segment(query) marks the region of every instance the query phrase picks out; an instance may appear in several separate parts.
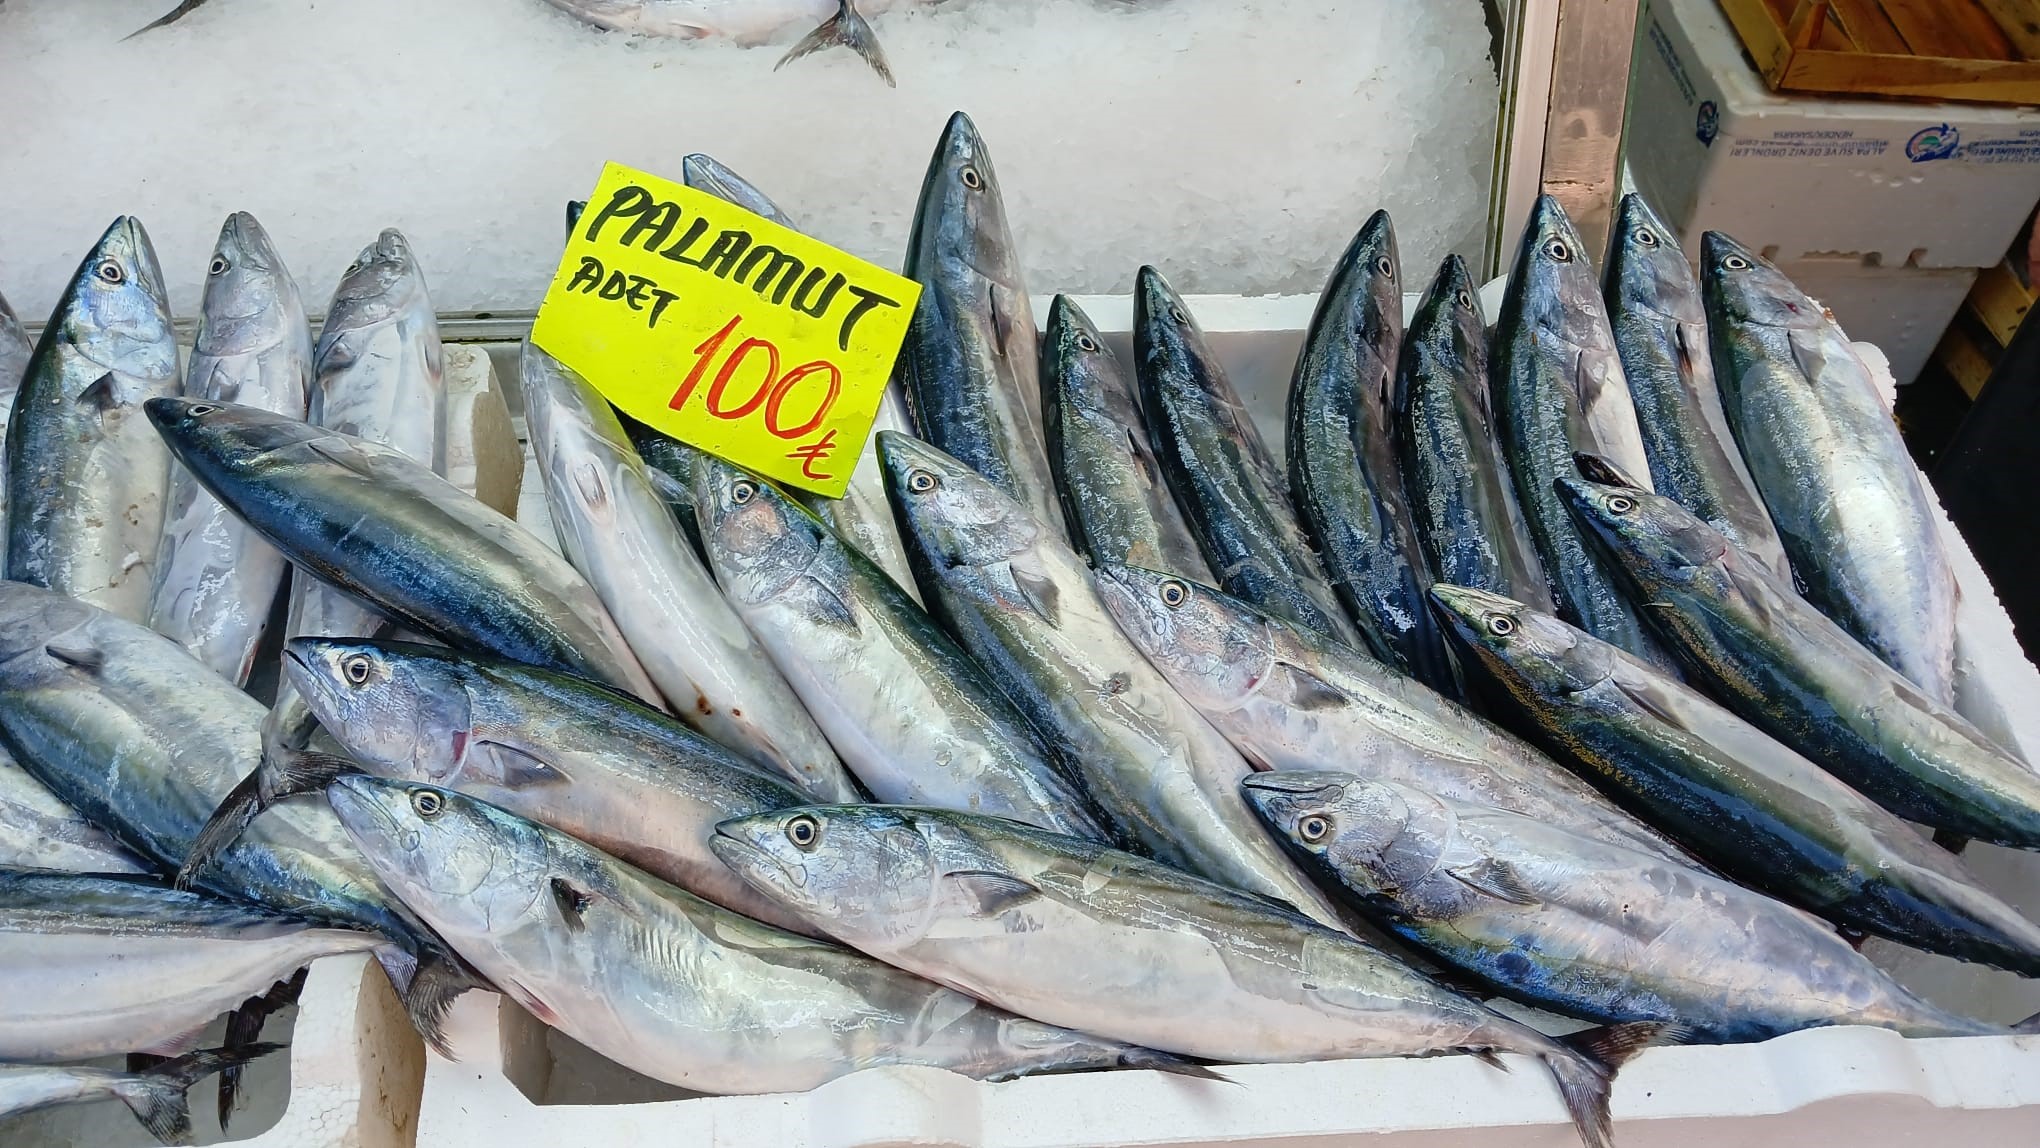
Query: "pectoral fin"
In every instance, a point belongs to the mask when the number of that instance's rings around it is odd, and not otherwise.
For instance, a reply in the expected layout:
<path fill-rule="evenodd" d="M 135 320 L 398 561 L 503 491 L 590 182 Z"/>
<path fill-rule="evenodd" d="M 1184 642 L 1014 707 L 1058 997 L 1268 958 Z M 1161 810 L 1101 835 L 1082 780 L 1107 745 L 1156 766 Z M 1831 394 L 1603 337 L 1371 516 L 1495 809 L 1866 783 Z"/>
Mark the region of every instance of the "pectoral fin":
<path fill-rule="evenodd" d="M 1041 895 L 1041 890 L 1034 885 L 1009 874 L 981 871 L 960 871 L 944 874 L 945 899 L 971 915 L 987 917 L 995 916 L 1009 909 L 1026 903 Z"/>
<path fill-rule="evenodd" d="M 1539 903 L 1539 898 L 1524 886 L 1513 867 L 1507 863 L 1493 858 L 1487 858 L 1473 865 L 1444 871 L 1446 875 L 1468 888 L 1491 898 L 1518 905 L 1533 905 Z"/>

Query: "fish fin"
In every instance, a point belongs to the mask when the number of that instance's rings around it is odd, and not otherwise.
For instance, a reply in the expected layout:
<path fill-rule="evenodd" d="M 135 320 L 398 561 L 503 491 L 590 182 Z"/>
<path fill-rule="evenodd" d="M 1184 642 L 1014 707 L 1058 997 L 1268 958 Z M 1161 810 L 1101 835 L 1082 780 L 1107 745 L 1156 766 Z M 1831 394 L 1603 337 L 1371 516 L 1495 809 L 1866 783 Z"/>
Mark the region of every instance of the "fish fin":
<path fill-rule="evenodd" d="M 174 887 L 181 890 L 190 890 L 202 874 L 232 845 L 237 841 L 268 804 L 263 795 L 267 785 L 263 772 L 271 767 L 266 755 L 221 801 L 194 838 L 172 882 Z"/>
<path fill-rule="evenodd" d="M 2013 1031 L 2020 1034 L 2040 1034 L 2040 1013 L 2037 1013 L 2011 1026 Z"/>
<path fill-rule="evenodd" d="M 236 1049 L 205 1049 L 165 1061 L 137 1072 L 133 1077 L 116 1083 L 112 1091 L 124 1102 L 147 1129 L 163 1143 L 188 1143 L 191 1133 L 187 1091 L 206 1075 L 236 1067 L 284 1048 L 280 1043 L 255 1043 Z"/>
<path fill-rule="evenodd" d="M 817 578 L 814 582 L 815 592 L 815 605 L 821 616 L 831 623 L 849 630 L 854 633 L 860 630 L 855 611 L 837 592 Z"/>
<path fill-rule="evenodd" d="M 1967 836 L 1957 832 L 1945 829 L 1941 829 L 1933 831 L 1932 838 L 1934 843 L 1952 854 L 1959 854 L 1965 849 L 1972 839 Z"/>
<path fill-rule="evenodd" d="M 1563 1053 L 1556 1052 L 1540 1057 L 1552 1075 L 1565 1105 L 1585 1148 L 1613 1148 L 1612 1129 L 1609 1101 L 1614 1069 L 1590 1056 L 1574 1051 L 1568 1046 Z"/>
<path fill-rule="evenodd" d="M 1573 457 L 1574 463 L 1581 477 L 1596 483 L 1633 489 L 1642 489 L 1639 484 L 1618 467 L 1613 461 L 1604 456 L 1586 452 L 1574 452 Z"/>
<path fill-rule="evenodd" d="M 1692 724 L 1665 695 L 1666 691 L 1660 682 L 1622 674 L 1614 674 L 1608 680 L 1616 690 L 1654 718 L 1682 731 L 1691 732 Z"/>
<path fill-rule="evenodd" d="M 308 975 L 309 968 L 301 968 L 289 980 L 278 982 L 265 993 L 248 999 L 228 1014 L 222 1046 L 225 1051 L 236 1053 L 254 1047 L 269 1017 L 298 1000 Z M 236 1063 L 222 1067 L 219 1074 L 217 1101 L 219 1126 L 224 1133 L 240 1100 L 238 1093 L 244 1065 Z"/>
<path fill-rule="evenodd" d="M 1239 1083 L 1205 1066 L 1175 1055 L 1139 1046 L 1130 1046 L 1120 1054 L 1119 1066 L 1134 1069 L 1148 1069 L 1186 1077 L 1219 1081 L 1231 1084 Z"/>
<path fill-rule="evenodd" d="M 1264 694 L 1297 710 L 1306 711 L 1329 708 L 1345 704 L 1351 699 L 1347 693 L 1307 670 L 1292 663 L 1278 661 L 1261 688 Z"/>
<path fill-rule="evenodd" d="M 594 898 L 590 893 L 577 888 L 563 877 L 551 877 L 548 883 L 550 895 L 563 921 L 569 930 L 577 932 L 585 930 L 585 911 L 594 904 Z"/>
<path fill-rule="evenodd" d="M 1466 1054 L 1481 1062 L 1506 1073 L 1511 1072 L 1509 1065 L 1493 1049 L 1485 1048 L 1469 1048 L 1464 1050 Z"/>
<path fill-rule="evenodd" d="M 558 768 L 522 750 L 498 742 L 471 742 L 469 746 L 469 758 L 484 757 L 493 767 L 497 782 L 507 788 L 515 789 L 572 782 L 571 776 Z"/>
<path fill-rule="evenodd" d="M 1695 1030 L 1686 1026 L 1657 1022 L 1625 1022 L 1590 1028 L 1559 1038 L 1561 1042 L 1606 1067 L 1611 1074 L 1639 1053 L 1650 1047 L 1688 1043 L 1695 1037 Z"/>
<path fill-rule="evenodd" d="M 1535 905 L 1541 900 L 1523 885 L 1513 867 L 1506 862 L 1490 857 L 1470 866 L 1444 869 L 1443 873 L 1467 888 L 1491 898 L 1516 905 Z"/>
<path fill-rule="evenodd" d="M 1037 886 L 1008 874 L 983 871 L 957 871 L 944 874 L 948 896 L 974 915 L 986 917 L 995 916 L 1005 910 L 1025 903 L 1041 895 L 1041 891 Z"/>
<path fill-rule="evenodd" d="M 413 1027 L 430 1047 L 451 1061 L 457 1059 L 445 1035 L 444 1022 L 454 1000 L 471 989 L 491 987 L 449 953 L 436 950 L 428 950 L 418 956 L 416 968 L 407 986 L 398 993 Z"/>
<path fill-rule="evenodd" d="M 692 490 L 678 479 L 658 467 L 647 465 L 645 469 L 647 477 L 657 496 L 672 508 L 685 507 L 692 511 L 694 497 Z"/>
<path fill-rule="evenodd" d="M 1011 570 L 1014 583 L 1023 599 L 1034 612 L 1052 627 L 1060 628 L 1059 589 L 1051 579 L 1016 569 Z"/>
<path fill-rule="evenodd" d="M 873 30 L 856 8 L 854 0 L 838 0 L 838 10 L 795 44 L 774 66 L 775 72 L 791 61 L 821 50 L 837 46 L 847 47 L 856 52 L 891 87 L 897 86 L 882 48 Z"/>
<path fill-rule="evenodd" d="M 122 42 L 132 39 L 148 31 L 174 23 L 204 4 L 207 0 L 182 0 L 179 4 L 169 12 L 123 37 Z"/>
<path fill-rule="evenodd" d="M 44 644 L 44 652 L 49 656 L 70 666 L 89 671 L 96 671 L 104 665 L 105 653 L 82 629 L 62 633 Z"/>
<path fill-rule="evenodd" d="M 108 371 L 81 391 L 76 400 L 79 406 L 95 408 L 101 415 L 119 406 L 119 398 L 116 375 Z"/>
<path fill-rule="evenodd" d="M 262 797 L 265 808 L 287 798 L 313 792 L 322 791 L 341 777 L 363 774 L 367 771 L 353 760 L 344 756 L 311 750 L 303 750 L 290 755 L 280 766 L 267 776 Z"/>

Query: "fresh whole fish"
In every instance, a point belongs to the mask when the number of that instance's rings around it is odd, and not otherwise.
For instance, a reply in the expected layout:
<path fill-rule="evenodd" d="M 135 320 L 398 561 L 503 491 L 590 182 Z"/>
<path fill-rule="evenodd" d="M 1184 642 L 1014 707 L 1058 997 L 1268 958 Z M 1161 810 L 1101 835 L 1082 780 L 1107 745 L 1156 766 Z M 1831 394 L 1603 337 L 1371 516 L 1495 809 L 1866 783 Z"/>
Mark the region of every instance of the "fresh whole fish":
<path fill-rule="evenodd" d="M 1105 833 L 1084 793 L 1039 735 L 960 647 L 882 571 L 779 489 L 710 457 L 697 468 L 697 497 L 707 512 L 702 531 L 719 580 L 731 603 L 763 643 L 856 777 L 880 800 L 990 811 L 1069 832 L 1102 838 Z"/>
<path fill-rule="evenodd" d="M 1234 748 L 1179 697 L 1122 633 L 1100 600 L 1084 560 L 1027 509 L 964 465 L 917 439 L 887 434 L 880 443 L 886 478 L 915 558 L 951 630 L 1065 760 L 1081 772 L 1086 788 L 1128 842 L 1156 858 L 1226 885 L 1278 899 L 1334 928 L 1345 928 L 1334 906 L 1290 867 L 1237 798 L 1237 784 L 1252 769 Z"/>
<path fill-rule="evenodd" d="M 1715 530 L 1672 501 L 1632 489 L 1569 479 L 1564 496 L 1648 606 L 1648 616 L 1712 695 L 1754 724 L 1901 818 L 1997 844 L 2040 849 L 2040 775 L 1993 744 L 1985 734 L 1891 668 Z"/>
<path fill-rule="evenodd" d="M 784 29 L 820 21 L 778 61 L 775 70 L 793 60 L 829 47 L 844 46 L 857 53 L 888 86 L 897 86 L 883 49 L 864 16 L 915 3 L 929 3 L 933 0 L 653 0 L 548 0 L 553 6 L 585 22 L 611 30 L 637 34 L 687 39 L 726 37 L 743 44 L 760 44 Z"/>
<path fill-rule="evenodd" d="M 1134 299 L 1136 372 L 1148 434 L 1169 487 L 1174 493 L 1212 571 L 1226 590 L 1290 621 L 1356 646 L 1362 640 L 1346 618 L 1295 518 L 1281 474 L 1233 386 L 1181 300 L 1153 267 L 1142 267 L 1138 273 Z"/>
<path fill-rule="evenodd" d="M 145 400 L 178 393 L 178 356 L 160 268 L 146 233 L 133 217 L 121 216 L 105 232 L 69 283 L 28 365 L 7 430 L 5 453 L 8 497 L 7 579 L 51 588 L 138 622 L 147 616 L 169 472 L 169 457 L 141 414 Z"/>
<path fill-rule="evenodd" d="M 60 1105 L 118 1100 L 127 1105 L 144 1127 L 163 1144 L 189 1144 L 191 1132 L 187 1090 L 204 1077 L 283 1049 L 281 1044 L 255 1044 L 232 1050 L 214 1049 L 194 1051 L 135 1073 L 83 1066 L 0 1065 L 0 1119 Z"/>
<path fill-rule="evenodd" d="M 1727 422 L 1709 348 L 1708 320 L 1698 283 L 1678 239 L 1640 195 L 1632 193 L 1622 198 L 1605 271 L 1605 295 L 1610 323 L 1642 434 L 1653 491 L 1681 503 L 1785 578 L 1792 576 L 1786 553 Z M 1803 453 L 1809 444 L 1797 442 L 1794 451 Z"/>
<path fill-rule="evenodd" d="M 33 345 L 4 297 L 0 295 L 0 443 L 4 443 L 6 428 L 33 349 Z M 7 467 L 0 461 L 0 573 L 5 571 L 7 506 L 6 493 Z"/>
<path fill-rule="evenodd" d="M 1042 405 L 1048 454 L 1070 538 L 1096 564 L 1124 562 L 1168 571 L 1200 581 L 1211 580 L 1201 552 L 1161 474 L 1160 465 L 1149 444 L 1133 384 L 1087 315 L 1068 296 L 1056 295 L 1051 305 L 1042 352 Z"/>
<path fill-rule="evenodd" d="M 874 956 L 1003 1007 L 1182 1055 L 1225 1061 L 1276 1062 L 1447 1052 L 1518 1052 L 1538 1058 L 1551 1071 L 1586 1144 L 1608 1144 L 1608 1065 L 1440 986 L 1379 950 L 1263 900 L 1104 846 L 981 815 L 881 806 L 833 806 L 782 811 L 723 824 L 714 843 L 731 866 L 846 942 Z"/>
<path fill-rule="evenodd" d="M 1295 367 L 1288 399 L 1286 448 L 1289 480 L 1301 524 L 1314 541 L 1334 590 L 1368 649 L 1382 661 L 1445 694 L 1459 690 L 1442 638 L 1423 598 L 1428 579 L 1419 550 L 1393 442 L 1392 398 L 1403 334 L 1400 260 L 1389 214 L 1377 210 L 1339 259 L 1315 310 Z"/>
<path fill-rule="evenodd" d="M 1463 261 L 1454 254 L 1443 262 L 1409 323 L 1399 360 L 1395 399 L 1398 455 L 1415 531 L 1434 581 L 1485 589 L 1547 607 L 1551 605 L 1550 588 L 1529 535 L 1495 431 L 1490 402 L 1486 321 L 1475 285 Z"/>
<path fill-rule="evenodd" d="M 917 1063 L 993 1080 L 1037 1071 L 1125 1064 L 1197 1072 L 1160 1054 L 1013 1016 L 838 946 L 783 932 L 711 905 L 562 834 L 449 790 L 355 775 L 337 780 L 328 798 L 383 880 L 507 994 L 541 1020 L 604 1055 L 650 1077 L 704 1092 L 759 1093 L 805 1090 L 863 1067 Z"/>
<path fill-rule="evenodd" d="M 1662 665 L 1672 664 L 1643 626 L 1610 573 L 1600 566 L 1552 484 L 1575 473 L 1573 455 L 1579 451 L 1604 455 L 1647 487 L 1648 463 L 1594 272 L 1579 238 L 1557 200 L 1541 196 L 1524 233 L 1496 329 L 1490 381 L 1501 446 L 1528 529 L 1562 617 L 1596 636 Z"/>
<path fill-rule="evenodd" d="M 1523 815 L 1434 796 L 1408 786 L 1319 772 L 1258 774 L 1246 782 L 1248 799 L 1306 863 L 1407 939 L 1530 1003 L 1598 1021 L 1667 1023 L 1711 1041 L 1756 1041 L 1811 1026 L 1870 1024 L 1917 1036 L 2001 1035 L 2006 1030 L 1941 1011 L 1894 983 L 1819 919 L 1727 881 L 1606 842 L 1591 840 Z"/>
<path fill-rule="evenodd" d="M 1683 862 L 1681 851 L 1527 744 L 1452 701 L 1358 651 L 1273 617 L 1216 590 L 1136 567 L 1107 566 L 1098 574 L 1099 593 L 1126 635 L 1184 699 L 1262 770 L 1291 771 L 1336 768 L 1373 779 L 1394 781 L 1462 800 L 1513 810 L 1588 836 Z"/>
<path fill-rule="evenodd" d="M 1504 687 L 1526 729 L 1559 758 L 1693 850 L 1721 873 L 1848 929 L 1881 936 L 1926 950 L 2040 976 L 2040 927 L 1982 888 L 1955 855 L 1926 840 L 1909 825 L 1692 688 L 1545 613 L 1485 592 L 1440 585 L 1432 593 L 1460 639 Z"/>
<path fill-rule="evenodd" d="M 800 804 L 804 792 L 671 718 L 604 686 L 519 663 L 410 643 L 297 638 L 286 646 L 285 671 L 350 757 L 379 776 L 448 787 L 561 830 L 710 901 L 783 928 L 806 929 L 797 919 L 741 883 L 706 846 L 718 820 Z"/>
<path fill-rule="evenodd" d="M 1927 492 L 1874 378 L 1832 318 L 1768 262 L 1726 236 L 1712 232 L 1703 237 L 1702 274 L 1716 368 L 1731 425 L 1807 599 L 1943 706 L 1952 704 L 1956 586 Z"/>
<path fill-rule="evenodd" d="M 987 147 L 968 117 L 959 111 L 951 117 L 927 167 L 902 273 L 923 286 L 897 365 L 919 434 L 1013 495 L 1044 521 L 1057 522 L 1056 496 L 1041 434 L 1037 336 L 1026 288 Z"/>
<path fill-rule="evenodd" d="M 520 526 L 395 449 L 253 408 L 183 399 L 158 399 L 149 404 L 150 417 L 178 457 L 219 499 L 304 569 L 376 606 L 392 620 L 452 643 L 595 678 L 652 700 L 658 695 L 594 591 L 564 559 Z"/>
<path fill-rule="evenodd" d="M 318 957 L 370 951 L 383 941 L 370 933 L 319 926 L 301 917 L 196 893 L 177 891 L 144 879 L 25 870 L 0 870 L 0 973 L 8 988 L 8 1007 L 0 1019 L 0 1060 L 48 1062 L 86 1059 L 172 1045 Z"/>
<path fill-rule="evenodd" d="M 528 433 L 558 535 L 569 560 L 585 574 L 674 712 L 693 727 L 825 800 L 855 799 L 856 790 L 826 739 L 683 537 L 607 400 L 580 376 L 527 340 L 520 359 Z"/>
<path fill-rule="evenodd" d="M 72 872 L 131 874 L 145 871 L 145 867 L 102 830 L 94 826 L 20 766 L 5 748 L 0 746 L 0 868 L 40 868 Z"/>
<path fill-rule="evenodd" d="M 183 391 L 188 397 L 246 404 L 299 418 L 306 412 L 312 357 L 309 327 L 296 284 L 255 217 L 239 211 L 226 220 L 209 263 L 203 303 Z M 288 565 L 280 554 L 228 511 L 180 466 L 171 475 L 168 517 L 157 559 L 149 626 L 191 649 L 208 667 L 238 684 L 246 683 Z"/>

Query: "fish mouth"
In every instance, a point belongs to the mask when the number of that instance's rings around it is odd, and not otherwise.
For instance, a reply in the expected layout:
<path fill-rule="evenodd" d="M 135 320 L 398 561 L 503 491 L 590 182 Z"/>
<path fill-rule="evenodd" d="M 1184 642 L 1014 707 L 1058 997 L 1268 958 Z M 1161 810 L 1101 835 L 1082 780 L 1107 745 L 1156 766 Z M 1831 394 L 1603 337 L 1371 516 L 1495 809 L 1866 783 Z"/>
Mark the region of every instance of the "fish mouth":
<path fill-rule="evenodd" d="M 1334 789 L 1343 788 L 1343 783 L 1327 780 L 1318 774 L 1279 770 L 1252 773 L 1239 782 L 1243 789 L 1290 797 L 1297 797 L 1321 794 Z"/>
<path fill-rule="evenodd" d="M 774 854 L 746 838 L 735 834 L 718 824 L 715 828 L 709 844 L 725 865 L 742 876 L 743 872 L 724 853 L 730 853 L 748 861 L 763 862 L 746 868 L 763 869 L 767 867 L 783 875 L 788 883 L 797 888 L 805 888 L 807 875 L 804 870 L 787 865 Z"/>
<path fill-rule="evenodd" d="M 361 845 L 366 838 L 376 838 L 402 846 L 403 826 L 372 793 L 364 791 L 363 778 L 356 776 L 344 776 L 334 780 L 326 790 L 326 798 L 344 828 Z M 374 851 L 363 847 L 363 854 L 372 856 Z"/>

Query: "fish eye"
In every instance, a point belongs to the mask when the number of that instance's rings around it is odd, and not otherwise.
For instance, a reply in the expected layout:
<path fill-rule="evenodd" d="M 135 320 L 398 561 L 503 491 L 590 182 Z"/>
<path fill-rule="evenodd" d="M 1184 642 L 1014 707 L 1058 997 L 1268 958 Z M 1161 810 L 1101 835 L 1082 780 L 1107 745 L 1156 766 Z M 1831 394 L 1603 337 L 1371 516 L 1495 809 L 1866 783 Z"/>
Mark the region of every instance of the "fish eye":
<path fill-rule="evenodd" d="M 229 261 L 223 256 L 215 254 L 208 267 L 208 276 L 217 276 L 226 272 L 230 267 Z"/>
<path fill-rule="evenodd" d="M 1375 266 L 1379 273 L 1391 279 L 1395 278 L 1395 264 L 1387 255 L 1382 255 L 1377 260 Z"/>
<path fill-rule="evenodd" d="M 1164 604 L 1172 609 L 1180 607 L 1187 601 L 1189 594 L 1187 586 L 1180 581 L 1170 580 L 1162 584 L 1159 589 L 1159 597 Z"/>
<path fill-rule="evenodd" d="M 418 789 L 410 792 L 410 802 L 413 809 L 420 817 L 428 820 L 436 817 L 444 809 L 444 801 L 440 794 L 432 790 Z"/>
<path fill-rule="evenodd" d="M 1605 505 L 1609 513 L 1619 515 L 1626 514 L 1635 509 L 1636 501 L 1628 496 L 1616 495 L 1609 497 L 1606 501 Z"/>
<path fill-rule="evenodd" d="M 757 487 L 755 483 L 747 479 L 739 479 L 732 483 L 730 494 L 731 501 L 737 505 L 744 505 L 751 501 L 757 494 Z"/>
<path fill-rule="evenodd" d="M 1324 840 L 1331 832 L 1331 821 L 1323 815 L 1311 814 L 1301 819 L 1298 824 L 1298 833 L 1303 841 L 1314 844 Z"/>
<path fill-rule="evenodd" d="M 785 832 L 790 842 L 803 851 L 811 851 L 820 838 L 820 824 L 813 816 L 802 814 L 794 817 L 786 823 Z"/>
<path fill-rule="evenodd" d="M 1506 615 L 1497 614 L 1488 616 L 1487 627 L 1490 633 L 1499 637 L 1505 637 L 1514 632 L 1517 626 L 1514 620 Z"/>
<path fill-rule="evenodd" d="M 1568 244 L 1563 239 L 1553 239 L 1547 244 L 1545 249 L 1549 257 L 1559 262 L 1569 262 L 1572 258 L 1572 253 Z"/>
<path fill-rule="evenodd" d="M 348 681 L 356 685 L 366 684 L 371 674 L 371 659 L 365 654 L 356 654 L 345 659 L 342 664 L 342 670 Z"/>
<path fill-rule="evenodd" d="M 1098 342 L 1087 333 L 1079 333 L 1076 338 L 1076 343 L 1079 349 L 1087 353 L 1095 353 L 1099 348 Z"/>
<path fill-rule="evenodd" d="M 187 408 L 187 413 L 194 417 L 204 417 L 220 409 L 216 404 L 205 403 L 196 403 Z"/>
<path fill-rule="evenodd" d="M 94 274 L 100 281 L 112 285 L 118 285 L 126 281 L 127 276 L 125 270 L 118 261 L 111 258 L 107 258 L 99 262 L 94 269 Z"/>
<path fill-rule="evenodd" d="M 1461 288 L 1455 293 L 1455 301 L 1459 307 L 1466 309 L 1470 309 L 1473 303 L 1473 299 L 1471 294 L 1467 289 Z"/>
<path fill-rule="evenodd" d="M 1750 269 L 1752 265 L 1749 260 L 1739 255 L 1729 255 L 1723 261 L 1723 266 L 1729 271 L 1742 271 Z"/>
<path fill-rule="evenodd" d="M 1172 322 L 1181 325 L 1189 323 L 1187 315 L 1179 306 L 1171 304 L 1166 313 Z"/>
<path fill-rule="evenodd" d="M 974 165 L 965 165 L 961 170 L 960 177 L 965 186 L 972 190 L 981 190 L 984 186 L 984 179 Z"/>
<path fill-rule="evenodd" d="M 906 484 L 909 491 L 915 493 L 925 493 L 934 489 L 938 484 L 938 479 L 934 474 L 924 469 L 916 468 L 909 473 Z"/>
<path fill-rule="evenodd" d="M 1646 228 L 1637 231 L 1637 240 L 1643 247 L 1657 247 L 1658 239 L 1654 232 Z"/>

